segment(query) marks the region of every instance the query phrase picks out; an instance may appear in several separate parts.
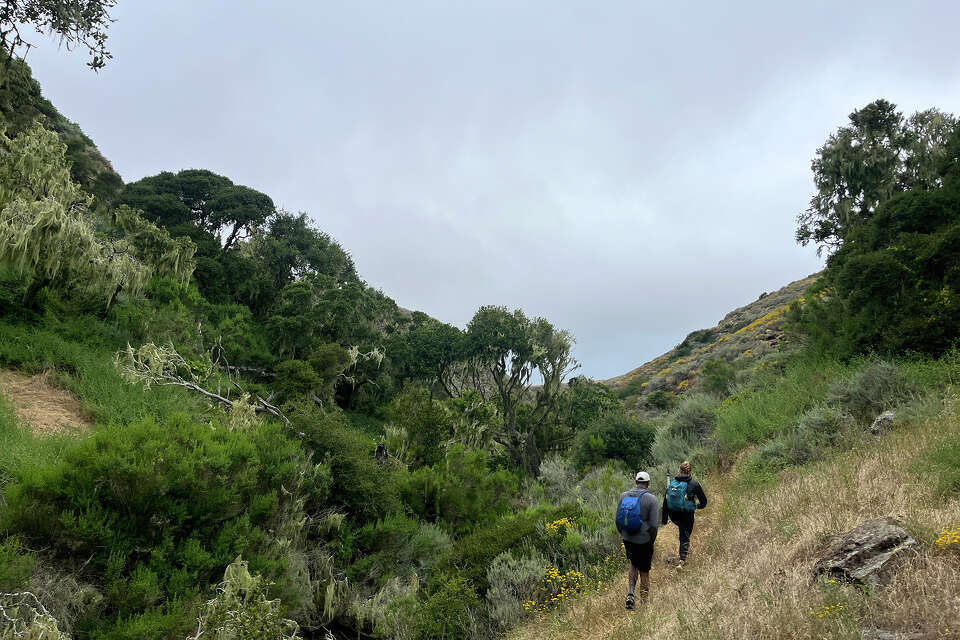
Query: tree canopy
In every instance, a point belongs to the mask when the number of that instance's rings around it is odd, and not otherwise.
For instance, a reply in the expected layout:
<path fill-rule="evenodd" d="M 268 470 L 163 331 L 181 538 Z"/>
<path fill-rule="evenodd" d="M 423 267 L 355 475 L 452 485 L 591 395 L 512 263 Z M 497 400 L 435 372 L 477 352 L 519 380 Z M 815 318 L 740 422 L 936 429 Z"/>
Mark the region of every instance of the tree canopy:
<path fill-rule="evenodd" d="M 86 49 L 91 57 L 86 65 L 95 70 L 101 69 L 112 56 L 106 47 L 107 30 L 112 21 L 109 13 L 116 5 L 116 0 L 4 0 L 0 10 L 0 46 L 5 57 L 9 59 L 32 46 L 23 36 L 21 29 L 32 27 L 40 34 L 54 35 L 68 50 L 77 47 Z"/>
<path fill-rule="evenodd" d="M 818 150 L 811 164 L 816 190 L 806 211 L 798 216 L 797 241 L 803 245 L 813 242 L 821 250 L 835 251 L 852 229 L 870 219 L 882 203 L 898 193 L 913 189 L 928 189 L 937 187 L 941 181 L 940 169 L 946 152 L 946 143 L 957 121 L 953 115 L 933 109 L 918 112 L 905 119 L 893 103 L 879 99 L 849 114 L 850 125 L 838 128 Z"/>

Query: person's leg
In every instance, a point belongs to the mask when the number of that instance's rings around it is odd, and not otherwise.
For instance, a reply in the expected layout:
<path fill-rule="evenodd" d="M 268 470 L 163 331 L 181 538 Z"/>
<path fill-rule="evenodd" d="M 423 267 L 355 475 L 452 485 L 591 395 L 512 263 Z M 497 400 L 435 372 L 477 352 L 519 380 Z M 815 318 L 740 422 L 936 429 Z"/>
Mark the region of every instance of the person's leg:
<path fill-rule="evenodd" d="M 631 562 L 628 574 L 629 591 L 629 595 L 635 595 L 635 588 L 638 581 L 639 572 L 636 567 Z"/>
<path fill-rule="evenodd" d="M 694 525 L 694 515 L 691 513 L 683 517 L 682 521 L 677 523 L 679 528 L 679 551 L 680 561 L 685 562 L 689 553 L 690 539 Z"/>
<path fill-rule="evenodd" d="M 689 536 L 686 531 L 685 527 L 686 523 L 683 514 L 676 513 L 672 511 L 669 514 L 669 519 L 678 527 L 679 539 L 679 544 L 678 555 L 681 561 L 685 561 L 689 543 Z"/>
<path fill-rule="evenodd" d="M 640 587 L 639 592 L 639 598 L 643 604 L 647 601 L 649 593 L 649 571 L 638 571 Z"/>

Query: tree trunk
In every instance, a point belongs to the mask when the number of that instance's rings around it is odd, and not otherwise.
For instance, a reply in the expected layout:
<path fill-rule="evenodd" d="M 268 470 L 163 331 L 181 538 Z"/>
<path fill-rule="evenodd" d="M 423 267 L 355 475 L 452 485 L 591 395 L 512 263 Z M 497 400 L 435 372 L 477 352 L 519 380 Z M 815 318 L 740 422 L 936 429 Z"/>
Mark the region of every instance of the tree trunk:
<path fill-rule="evenodd" d="M 24 295 L 22 302 L 23 306 L 31 309 L 35 309 L 36 300 L 39 293 L 50 284 L 51 280 L 40 276 L 35 276 Z"/>

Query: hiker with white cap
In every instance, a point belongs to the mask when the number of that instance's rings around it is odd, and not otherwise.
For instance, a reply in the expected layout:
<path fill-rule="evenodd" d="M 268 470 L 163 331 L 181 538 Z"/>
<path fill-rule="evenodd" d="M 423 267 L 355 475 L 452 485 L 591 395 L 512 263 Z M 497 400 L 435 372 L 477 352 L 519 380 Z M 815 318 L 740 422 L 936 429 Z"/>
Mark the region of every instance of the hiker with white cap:
<path fill-rule="evenodd" d="M 660 520 L 658 499 L 648 491 L 650 477 L 647 472 L 641 471 L 635 475 L 636 487 L 620 495 L 616 516 L 616 523 L 622 539 L 626 555 L 630 562 L 629 576 L 629 591 L 626 601 L 626 610 L 634 610 L 636 596 L 635 592 L 638 579 L 640 584 L 639 595 L 641 603 L 646 602 L 649 591 L 649 572 L 651 567 L 654 545 Z"/>

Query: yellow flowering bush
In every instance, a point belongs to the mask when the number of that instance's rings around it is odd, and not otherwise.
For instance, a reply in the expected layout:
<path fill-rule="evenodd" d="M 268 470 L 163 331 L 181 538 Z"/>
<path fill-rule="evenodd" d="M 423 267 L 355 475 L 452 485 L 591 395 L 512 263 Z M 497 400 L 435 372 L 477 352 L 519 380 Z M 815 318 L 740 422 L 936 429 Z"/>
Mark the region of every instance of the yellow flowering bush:
<path fill-rule="evenodd" d="M 568 530 L 574 526 L 575 521 L 567 517 L 564 517 L 557 520 L 545 523 L 545 531 L 548 538 L 554 541 L 560 540 L 564 538 Z"/>
<path fill-rule="evenodd" d="M 845 607 L 842 603 L 838 603 L 833 605 L 823 605 L 820 609 L 816 610 L 811 609 L 810 613 L 821 620 L 828 617 L 841 613 Z"/>
<path fill-rule="evenodd" d="M 545 614 L 566 600 L 581 592 L 583 588 L 584 574 L 573 569 L 562 574 L 556 567 L 548 566 L 537 590 L 537 598 L 524 601 L 522 604 L 524 611 Z"/>
<path fill-rule="evenodd" d="M 760 317 L 736 331 L 734 335 L 739 335 L 752 330 L 757 329 L 762 326 L 771 324 L 784 315 L 789 308 L 789 306 L 783 306 Z"/>
<path fill-rule="evenodd" d="M 946 527 L 935 541 L 935 545 L 941 549 L 951 549 L 956 551 L 960 551 L 960 523 L 954 523 Z"/>

